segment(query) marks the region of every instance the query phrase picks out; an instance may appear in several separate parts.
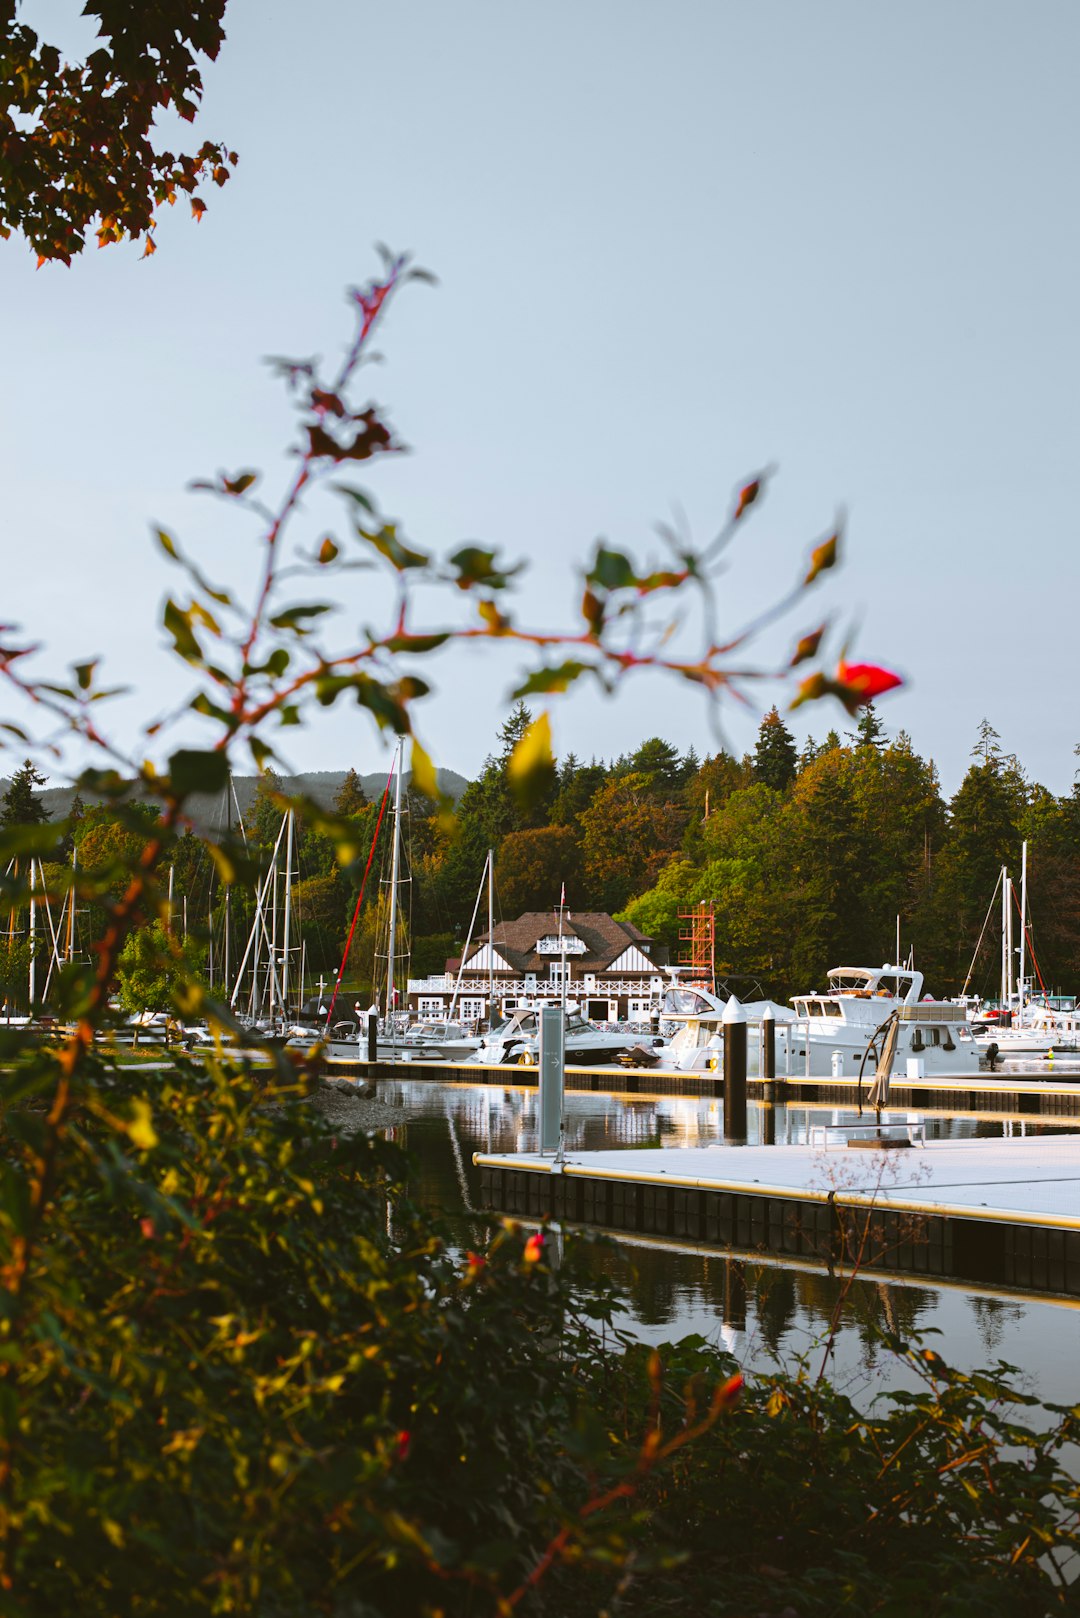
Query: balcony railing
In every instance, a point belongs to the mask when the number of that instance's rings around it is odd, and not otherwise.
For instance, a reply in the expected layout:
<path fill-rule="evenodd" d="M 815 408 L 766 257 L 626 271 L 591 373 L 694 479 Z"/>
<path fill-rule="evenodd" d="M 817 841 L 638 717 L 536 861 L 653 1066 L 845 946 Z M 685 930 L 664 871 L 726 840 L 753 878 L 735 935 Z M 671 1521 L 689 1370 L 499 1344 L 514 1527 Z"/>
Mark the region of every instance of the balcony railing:
<path fill-rule="evenodd" d="M 584 978 L 568 978 L 566 986 L 568 995 L 573 998 L 629 995 L 642 998 L 658 995 L 668 986 L 669 980 L 659 973 L 630 978 L 608 978 L 598 973 L 592 983 L 587 983 Z M 561 998 L 562 986 L 558 981 L 539 977 L 534 981 L 518 978 L 512 979 L 496 974 L 494 982 L 496 998 L 532 996 L 545 999 Z M 408 979 L 409 994 L 453 993 L 456 981 L 454 974 L 436 974 L 424 979 Z M 487 997 L 489 979 L 486 975 L 463 977 L 459 993 L 470 998 Z"/>

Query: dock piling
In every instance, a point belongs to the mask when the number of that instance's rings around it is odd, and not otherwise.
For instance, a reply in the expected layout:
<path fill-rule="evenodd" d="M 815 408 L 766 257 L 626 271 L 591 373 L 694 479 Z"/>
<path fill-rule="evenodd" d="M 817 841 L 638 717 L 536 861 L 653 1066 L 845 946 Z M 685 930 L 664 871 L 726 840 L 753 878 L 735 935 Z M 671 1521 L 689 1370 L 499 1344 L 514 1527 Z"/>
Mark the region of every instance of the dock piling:
<path fill-rule="evenodd" d="M 747 1026 L 745 1012 L 737 996 L 731 995 L 723 1014 L 724 1048 L 724 1125 L 725 1141 L 732 1145 L 745 1145 L 747 1140 Z"/>

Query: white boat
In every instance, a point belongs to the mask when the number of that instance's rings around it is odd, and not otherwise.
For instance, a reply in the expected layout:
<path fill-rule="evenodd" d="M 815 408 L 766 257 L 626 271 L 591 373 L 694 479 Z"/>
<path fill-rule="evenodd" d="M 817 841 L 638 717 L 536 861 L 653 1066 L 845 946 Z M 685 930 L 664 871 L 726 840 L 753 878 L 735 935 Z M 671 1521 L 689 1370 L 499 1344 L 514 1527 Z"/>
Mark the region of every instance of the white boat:
<path fill-rule="evenodd" d="M 514 1063 L 523 1066 L 536 1066 L 538 1059 L 539 1030 L 537 1008 L 519 1008 L 504 1022 L 482 1037 L 477 1050 L 468 1060 L 487 1065 Z M 628 1031 L 600 1029 L 573 1011 L 567 1010 L 565 1027 L 565 1059 L 568 1064 L 587 1065 L 615 1062 L 621 1053 L 642 1042 L 642 1036 Z"/>
<path fill-rule="evenodd" d="M 885 1023 L 894 1011 L 900 1024 L 893 1070 L 902 1077 L 909 1062 L 919 1063 L 924 1074 L 972 1073 L 978 1069 L 980 1051 L 963 1009 L 951 1003 L 920 998 L 924 979 L 920 972 L 887 964 L 879 968 L 841 966 L 829 970 L 827 991 L 794 997 L 791 1009 L 766 1001 L 746 1003 L 742 1009 L 749 1025 L 748 1072 L 759 1073 L 760 1024 L 767 1014 L 774 1022 L 777 1075 L 856 1076 L 866 1055 L 865 1071 L 874 1072 Z M 666 997 L 662 1017 L 673 1027 L 672 1037 L 659 1051 L 659 1066 L 685 1072 L 722 1068 L 724 1001 L 704 990 L 674 990 Z"/>
<path fill-rule="evenodd" d="M 887 964 L 880 968 L 839 967 L 829 970 L 827 992 L 793 997 L 795 1020 L 789 1034 L 791 1071 L 815 1075 L 857 1074 L 869 1045 L 872 1049 L 865 1066 L 873 1073 L 882 1040 L 881 1030 L 892 1012 L 897 1012 L 899 1025 L 893 1072 L 902 1077 L 913 1063 L 928 1075 L 976 1072 L 980 1053 L 963 1009 L 945 1001 L 921 997 L 924 979 L 920 971 Z"/>
<path fill-rule="evenodd" d="M 424 1019 L 410 1024 L 380 1025 L 376 1046 L 376 1059 L 381 1062 L 408 1061 L 459 1061 L 473 1058 L 481 1042 L 464 1023 L 435 1019 Z M 368 1060 L 366 1016 L 336 1022 L 325 1042 L 325 1054 L 329 1061 L 354 1063 Z"/>

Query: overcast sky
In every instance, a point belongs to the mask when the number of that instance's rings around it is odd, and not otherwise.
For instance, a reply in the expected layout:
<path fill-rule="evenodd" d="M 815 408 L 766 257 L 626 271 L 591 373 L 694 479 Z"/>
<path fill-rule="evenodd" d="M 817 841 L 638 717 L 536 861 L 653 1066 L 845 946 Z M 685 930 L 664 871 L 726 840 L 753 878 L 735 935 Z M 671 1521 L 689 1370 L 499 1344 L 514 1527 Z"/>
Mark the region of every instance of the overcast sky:
<path fill-rule="evenodd" d="M 139 694 L 128 723 L 165 705 L 178 687 L 153 611 L 171 580 L 147 533 L 161 521 L 235 577 L 252 576 L 249 533 L 183 490 L 190 477 L 249 464 L 279 469 L 290 418 L 261 356 L 336 352 L 349 323 L 341 290 L 374 270 L 373 241 L 413 249 L 441 285 L 407 292 L 380 337 L 387 364 L 368 381 L 414 453 L 370 473 L 369 484 L 417 542 L 443 549 L 473 539 L 527 558 L 531 617 L 564 622 L 575 599 L 574 570 L 596 535 L 646 552 L 656 523 L 680 509 L 700 539 L 718 523 L 743 475 L 775 462 L 779 476 L 724 587 L 730 625 L 791 578 L 840 505 L 849 513 L 845 568 L 790 627 L 810 628 L 828 604 L 857 625 L 857 653 L 904 671 L 908 688 L 881 703 L 882 718 L 937 761 L 947 791 L 960 779 L 984 715 L 1035 776 L 1060 792 L 1072 785 L 1077 598 L 1078 7 L 1068 3 L 770 3 L 766 0 L 548 0 L 548 4 L 230 0 L 226 49 L 211 67 L 197 135 L 235 145 L 242 163 L 197 228 L 179 207 L 162 221 L 154 259 L 117 247 L 38 272 L 21 243 L 0 244 L 5 477 L 3 614 L 44 636 L 60 660 L 98 652 Z M 652 733 L 714 751 L 701 699 L 654 682 L 611 704 L 584 695 L 557 708 L 556 748 L 609 757 Z M 474 773 L 504 716 L 507 674 L 476 655 L 446 668 L 423 728 L 438 763 Z M 350 708 L 292 743 L 291 762 L 306 768 L 379 767 L 383 746 Z M 74 2 L 25 0 L 21 15 L 48 37 L 83 41 Z M 729 714 L 726 730 L 737 751 L 752 743 L 757 717 Z M 816 709 L 796 733 L 848 725 L 841 711 Z"/>

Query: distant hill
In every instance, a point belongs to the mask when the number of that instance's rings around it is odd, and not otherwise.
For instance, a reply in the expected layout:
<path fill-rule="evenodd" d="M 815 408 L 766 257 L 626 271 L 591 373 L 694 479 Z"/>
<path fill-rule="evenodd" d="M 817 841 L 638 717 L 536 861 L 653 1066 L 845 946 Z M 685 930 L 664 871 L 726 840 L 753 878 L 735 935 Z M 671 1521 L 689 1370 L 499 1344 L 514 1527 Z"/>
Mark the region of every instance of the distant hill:
<path fill-rule="evenodd" d="M 282 778 L 283 790 L 289 794 L 304 794 L 324 807 L 330 807 L 346 778 L 348 771 L 313 771 Z M 188 801 L 191 817 L 197 828 L 210 829 L 224 822 L 224 795 L 197 796 Z M 50 819 L 62 819 L 68 812 L 73 796 L 71 787 L 46 787 L 39 795 Z M 438 769 L 437 778 L 441 788 L 456 804 L 469 782 L 452 769 Z M 237 800 L 245 815 L 255 798 L 259 777 L 236 775 L 233 779 Z M 378 802 L 386 783 L 387 771 L 361 775 L 362 784 L 370 800 Z M 7 790 L 9 779 L 0 779 L 0 796 Z M 89 803 L 100 801 L 91 794 L 83 797 Z M 405 776 L 405 785 L 409 784 L 412 776 Z"/>

